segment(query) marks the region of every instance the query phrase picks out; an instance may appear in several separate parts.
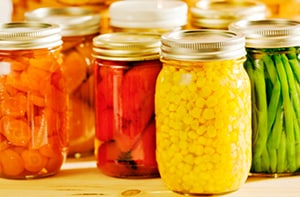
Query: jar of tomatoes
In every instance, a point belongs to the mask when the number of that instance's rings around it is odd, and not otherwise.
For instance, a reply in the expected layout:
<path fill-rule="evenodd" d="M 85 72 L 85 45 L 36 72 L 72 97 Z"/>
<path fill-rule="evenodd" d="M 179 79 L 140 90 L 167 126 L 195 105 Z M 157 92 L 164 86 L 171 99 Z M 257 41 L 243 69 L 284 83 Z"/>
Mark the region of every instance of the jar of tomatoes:
<path fill-rule="evenodd" d="M 162 35 L 161 58 L 163 66 L 157 78 L 155 98 L 155 104 L 157 148 L 156 152 L 158 167 L 162 180 L 170 190 L 183 194 L 202 195 L 218 195 L 234 191 L 240 188 L 247 178 L 251 162 L 251 98 L 250 83 L 246 72 L 243 67 L 245 59 L 245 41 L 244 37 L 233 32 L 222 30 L 187 30 L 177 31 Z"/>
<path fill-rule="evenodd" d="M 94 108 L 94 81 L 92 65 L 92 39 L 99 34 L 100 22 L 100 13 L 88 9 L 77 7 L 66 7 L 64 8 L 40 8 L 26 13 L 25 17 L 27 21 L 33 21 L 48 22 L 55 21 L 62 29 L 62 33 L 63 47 L 61 52 L 63 60 L 62 69 L 67 81 L 67 89 L 70 96 L 70 104 L 68 109 L 70 113 L 69 126 L 69 143 L 68 156 L 80 157 L 93 154 L 94 146 L 95 127 Z"/>
<path fill-rule="evenodd" d="M 0 116 L 0 176 L 5 178 L 22 179 L 42 177 L 53 175 L 59 172 L 67 153 L 67 110 L 68 98 L 63 75 L 60 64 L 61 63 L 60 52 L 62 42 L 60 34 L 61 30 L 58 26 L 45 23 L 14 22 L 0 24 Z"/>
<path fill-rule="evenodd" d="M 94 50 L 93 54 L 95 58 L 94 68 L 96 89 L 95 90 L 96 134 L 96 151 L 98 168 L 105 174 L 110 176 L 128 178 L 132 178 L 155 177 L 159 175 L 158 172 L 155 154 L 156 145 L 155 140 L 156 132 L 154 110 L 154 97 L 156 78 L 161 68 L 161 64 L 159 59 L 160 35 L 147 33 L 118 33 L 104 34 L 94 38 Z"/>

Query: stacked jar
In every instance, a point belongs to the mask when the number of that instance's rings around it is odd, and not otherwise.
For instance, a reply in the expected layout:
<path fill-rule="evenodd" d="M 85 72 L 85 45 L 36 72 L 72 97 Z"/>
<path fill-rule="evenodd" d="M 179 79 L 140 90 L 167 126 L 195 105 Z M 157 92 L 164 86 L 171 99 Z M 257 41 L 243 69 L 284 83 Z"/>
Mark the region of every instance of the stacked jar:
<path fill-rule="evenodd" d="M 40 8 L 26 13 L 25 18 L 29 21 L 39 21 L 56 22 L 62 27 L 62 37 L 63 41 L 62 56 L 63 61 L 62 65 L 63 73 L 66 79 L 67 85 L 67 90 L 70 96 L 70 105 L 68 109 L 70 113 L 69 122 L 69 156 L 80 157 L 87 154 L 92 154 L 94 149 L 95 124 L 94 111 L 94 80 L 92 64 L 92 39 L 99 34 L 100 15 L 98 13 L 91 10 L 77 7 L 67 7 L 65 8 Z"/>
<path fill-rule="evenodd" d="M 98 167 L 104 174 L 115 177 L 132 178 L 138 178 L 155 177 L 159 176 L 157 166 L 155 153 L 156 145 L 155 141 L 156 135 L 156 126 L 154 112 L 154 98 L 156 78 L 161 69 L 161 64 L 159 59 L 160 51 L 160 34 L 129 32 L 118 32 L 114 33 L 100 35 L 94 38 L 94 50 L 93 55 L 95 58 L 95 83 L 96 87 L 95 92 L 96 126 L 96 147 L 97 163 Z"/>
<path fill-rule="evenodd" d="M 243 67 L 246 53 L 244 37 L 233 32 L 222 30 L 187 30 L 173 32 L 162 35 L 161 58 L 163 66 L 157 78 L 155 98 L 155 107 L 157 138 L 157 161 L 160 174 L 163 181 L 170 190 L 187 195 L 218 195 L 234 191 L 240 188 L 247 178 L 251 162 L 251 98 L 250 83 L 246 72 Z"/>
<path fill-rule="evenodd" d="M 238 20 L 245 19 L 263 19 L 268 16 L 268 12 L 266 6 L 262 2 L 254 0 L 237 1 L 235 0 L 198 0 L 191 6 L 190 11 L 190 24 L 191 28 L 214 29 L 228 29 L 229 24 Z"/>
<path fill-rule="evenodd" d="M 300 74 L 299 54 L 300 38 L 300 22 L 285 19 L 269 19 L 265 20 L 245 20 L 239 21 L 230 25 L 230 29 L 238 32 L 242 32 L 246 37 L 247 59 L 245 63 L 245 67 L 251 80 L 252 88 L 252 123 L 253 127 L 252 142 L 252 164 L 251 171 L 253 175 L 280 176 L 298 173 L 300 169 L 300 124 L 299 120 L 300 116 L 299 98 L 300 92 L 300 82 L 299 78 Z"/>
<path fill-rule="evenodd" d="M 61 37 L 61 30 L 58 26 L 45 23 L 36 23 L 19 22 L 15 23 L 4 23 L 0 25 L 0 120 L 0 176 L 7 178 L 22 179 L 43 177 L 56 174 L 60 169 L 65 159 L 67 152 L 67 111 L 68 97 L 61 67 L 60 51 L 62 42 Z"/>
<path fill-rule="evenodd" d="M 157 1 L 147 1 L 131 0 L 129 1 L 119 1 L 115 2 L 110 5 L 109 10 L 110 25 L 112 29 L 112 32 L 147 32 L 164 33 L 175 30 L 184 29 L 187 23 L 188 9 L 188 5 L 184 2 L 179 0 Z"/>

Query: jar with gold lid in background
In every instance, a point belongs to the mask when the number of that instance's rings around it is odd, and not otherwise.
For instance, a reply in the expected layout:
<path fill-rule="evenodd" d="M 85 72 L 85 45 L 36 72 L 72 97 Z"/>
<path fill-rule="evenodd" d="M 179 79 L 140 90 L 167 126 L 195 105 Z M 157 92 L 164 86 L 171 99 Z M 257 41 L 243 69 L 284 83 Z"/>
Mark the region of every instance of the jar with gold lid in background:
<path fill-rule="evenodd" d="M 233 22 L 238 20 L 245 19 L 263 19 L 268 16 L 268 12 L 266 6 L 262 2 L 254 0 L 246 0 L 242 1 L 236 0 L 198 0 L 190 6 L 190 19 L 189 21 L 191 28 L 216 29 L 228 29 L 228 25 Z"/>
<path fill-rule="evenodd" d="M 178 0 L 158 1 L 148 0 L 144 1 L 136 0 L 127 0 L 121 1 L 114 2 L 110 5 L 109 10 L 110 25 L 112 29 L 112 32 L 148 32 L 163 33 L 180 29 L 184 29 L 187 23 L 188 11 L 188 7 L 186 3 L 182 1 Z"/>
<path fill-rule="evenodd" d="M 68 97 L 64 80 L 60 64 L 61 62 L 60 51 L 62 42 L 61 37 L 61 30 L 58 26 L 45 23 L 36 23 L 19 22 L 15 23 L 4 23 L 0 25 L 0 118 L 0 176 L 5 178 L 22 179 L 43 177 L 56 174 L 60 169 L 65 159 L 67 152 L 67 113 Z"/>
<path fill-rule="evenodd" d="M 70 114 L 69 123 L 69 156 L 80 157 L 87 154 L 92 154 L 94 149 L 95 124 L 94 111 L 94 79 L 92 65 L 92 39 L 99 34 L 100 13 L 89 9 L 77 7 L 65 7 L 63 8 L 40 8 L 30 12 L 26 12 L 25 17 L 27 21 L 54 22 L 61 26 L 62 31 L 63 47 L 61 52 L 63 61 L 62 66 L 63 72 L 66 78 L 67 84 L 67 89 L 70 96 L 70 103 L 69 110 Z"/>
<path fill-rule="evenodd" d="M 159 59 L 160 39 L 160 34 L 129 32 L 118 32 L 116 33 L 104 34 L 100 35 L 94 39 L 94 48 L 93 55 L 95 58 L 95 101 L 96 123 L 96 146 L 97 166 L 104 174 L 115 177 L 131 178 L 159 177 L 155 154 L 156 145 L 155 140 L 156 132 L 154 110 L 154 98 L 156 78 L 161 68 L 161 63 Z"/>
<path fill-rule="evenodd" d="M 156 83 L 155 104 L 156 125 L 157 161 L 160 174 L 163 181 L 170 190 L 183 194 L 200 195 L 217 195 L 235 191 L 240 188 L 247 178 L 251 162 L 251 98 L 250 83 L 246 72 L 243 67 L 246 53 L 245 48 L 245 39 L 239 34 L 223 30 L 186 30 L 167 33 L 162 36 L 161 59 L 163 66 Z"/>

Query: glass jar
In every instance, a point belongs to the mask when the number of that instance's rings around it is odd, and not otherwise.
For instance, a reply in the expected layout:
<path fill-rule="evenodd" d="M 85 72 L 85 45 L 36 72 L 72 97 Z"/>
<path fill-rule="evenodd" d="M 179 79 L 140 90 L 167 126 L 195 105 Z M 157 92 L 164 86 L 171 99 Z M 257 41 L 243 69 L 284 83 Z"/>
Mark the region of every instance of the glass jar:
<path fill-rule="evenodd" d="M 70 113 L 69 150 L 68 156 L 82 157 L 89 154 L 93 154 L 94 146 L 95 127 L 94 102 L 94 79 L 92 65 L 92 39 L 99 34 L 100 15 L 96 12 L 87 9 L 76 7 L 68 7 L 64 8 L 40 8 L 26 13 L 25 16 L 26 20 L 31 21 L 41 21 L 45 22 L 56 21 L 61 26 L 62 30 L 63 47 L 61 53 L 63 57 L 63 61 L 62 68 L 67 80 L 67 88 L 70 95 L 70 105 L 69 109 Z"/>
<path fill-rule="evenodd" d="M 159 59 L 160 36 L 158 34 L 117 32 L 119 33 L 104 34 L 99 36 L 94 39 L 95 74 L 95 82 L 96 86 L 95 93 L 96 131 L 96 151 L 98 168 L 105 174 L 113 177 L 136 178 L 155 177 L 159 176 L 157 166 L 155 154 L 156 145 L 155 140 L 156 132 L 154 110 L 154 97 L 156 78 L 161 68 L 161 63 Z"/>
<path fill-rule="evenodd" d="M 146 32 L 163 33 L 184 28 L 187 23 L 188 11 L 188 7 L 186 3 L 182 1 L 178 0 L 158 1 L 146 0 L 148 1 L 133 0 L 128 1 L 120 1 L 114 2 L 110 5 L 109 10 L 110 24 L 113 32 Z"/>
<path fill-rule="evenodd" d="M 191 6 L 190 13 L 190 23 L 192 28 L 215 29 L 228 29 L 228 25 L 233 22 L 238 20 L 245 19 L 262 19 L 267 18 L 268 14 L 266 6 L 262 2 L 254 0 L 246 0 L 242 1 L 232 0 L 198 0 Z"/>
<path fill-rule="evenodd" d="M 300 23 L 286 19 L 265 19 L 267 20 L 240 21 L 230 25 L 230 29 L 241 32 L 246 36 L 247 60 L 244 64 L 252 83 L 252 121 L 253 129 L 252 162 L 251 173 L 254 175 L 278 176 L 289 175 L 299 173 L 300 167 L 300 129 L 299 125 L 300 109 L 299 105 L 300 85 L 299 77 L 300 71 L 299 57 L 300 35 Z"/>
<path fill-rule="evenodd" d="M 163 66 L 157 78 L 155 98 L 155 104 L 157 148 L 156 153 L 159 171 L 163 181 L 169 189 L 175 192 L 187 195 L 219 195 L 234 191 L 240 188 L 247 178 L 251 162 L 251 112 L 250 83 L 246 72 L 243 67 L 245 59 L 244 36 L 223 30 L 187 30 L 169 33 L 162 36 L 161 59 Z"/>
<path fill-rule="evenodd" d="M 14 23 L 4 23 L 0 25 L 0 118 L 0 176 L 5 178 L 22 179 L 43 177 L 56 174 L 60 169 L 65 159 L 67 151 L 67 111 L 68 97 L 66 92 L 64 80 L 61 68 L 60 50 L 62 42 L 60 33 L 61 31 L 58 26 L 45 23 L 35 23 L 18 22 Z"/>

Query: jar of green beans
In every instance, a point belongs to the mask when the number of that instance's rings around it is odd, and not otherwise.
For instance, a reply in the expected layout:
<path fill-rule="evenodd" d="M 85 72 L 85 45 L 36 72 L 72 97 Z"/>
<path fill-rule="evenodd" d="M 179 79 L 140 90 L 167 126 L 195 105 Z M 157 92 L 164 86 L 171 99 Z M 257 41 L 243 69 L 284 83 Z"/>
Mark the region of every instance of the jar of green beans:
<path fill-rule="evenodd" d="M 229 29 L 234 31 L 238 31 L 244 34 L 246 38 L 247 59 L 244 66 L 250 78 L 252 91 L 252 157 L 251 174 L 275 177 L 296 174 L 300 172 L 300 62 L 299 56 L 300 40 L 300 23 L 287 19 L 273 19 L 262 20 L 243 20 L 230 24 Z"/>

